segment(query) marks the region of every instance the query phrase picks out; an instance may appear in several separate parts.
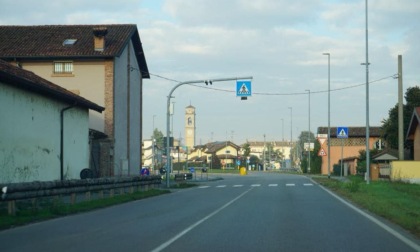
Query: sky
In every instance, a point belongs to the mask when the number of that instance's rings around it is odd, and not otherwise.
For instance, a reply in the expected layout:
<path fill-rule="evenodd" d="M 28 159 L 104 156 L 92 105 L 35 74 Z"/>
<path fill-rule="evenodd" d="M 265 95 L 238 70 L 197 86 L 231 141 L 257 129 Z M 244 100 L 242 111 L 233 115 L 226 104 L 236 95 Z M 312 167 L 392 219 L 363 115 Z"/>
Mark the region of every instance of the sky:
<path fill-rule="evenodd" d="M 419 86 L 420 76 L 420 0 L 368 0 L 368 39 L 369 75 L 368 96 L 366 85 L 366 66 L 361 64 L 366 62 L 366 11 L 365 0 L 128 0 L 121 1 L 107 0 L 96 1 L 80 0 L 65 1 L 59 0 L 52 1 L 0 0 L 0 25 L 101 24 L 137 24 L 151 78 L 144 80 L 143 123 L 144 139 L 152 135 L 153 126 L 166 135 L 166 124 L 167 98 L 171 89 L 181 82 L 200 80 L 247 77 L 252 76 L 252 96 L 244 101 L 236 96 L 236 81 L 215 82 L 207 87 L 204 83 L 180 86 L 173 93 L 174 112 L 170 127 L 176 139 L 185 137 L 184 124 L 185 107 L 191 105 L 196 108 L 196 144 L 204 144 L 210 141 L 232 141 L 239 145 L 249 141 L 266 141 L 296 140 L 301 132 L 311 130 L 316 136 L 318 127 L 328 127 L 328 67 L 330 71 L 330 127 L 365 127 L 368 115 L 370 126 L 380 126 L 398 100 L 398 81 L 395 77 L 398 69 L 397 55 L 403 55 L 403 94 L 410 87 Z M 330 66 L 327 56 L 322 53 L 330 53 Z M 369 109 L 367 114 L 367 99 L 369 104 Z"/>

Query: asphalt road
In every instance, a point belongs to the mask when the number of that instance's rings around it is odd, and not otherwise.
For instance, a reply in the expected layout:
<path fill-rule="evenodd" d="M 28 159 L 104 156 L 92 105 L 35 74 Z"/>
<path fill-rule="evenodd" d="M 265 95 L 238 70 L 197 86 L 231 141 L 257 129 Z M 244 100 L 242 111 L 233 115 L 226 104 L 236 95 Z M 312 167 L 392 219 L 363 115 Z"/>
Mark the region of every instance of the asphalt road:
<path fill-rule="evenodd" d="M 420 241 L 404 231 L 363 212 L 336 197 L 305 176 L 265 173 L 254 173 L 246 176 L 226 175 L 223 180 L 208 182 L 200 182 L 198 187 L 176 191 L 172 193 L 82 214 L 75 215 L 16 228 L 0 232 L 0 251 L 183 251 L 382 251 L 420 251 Z"/>

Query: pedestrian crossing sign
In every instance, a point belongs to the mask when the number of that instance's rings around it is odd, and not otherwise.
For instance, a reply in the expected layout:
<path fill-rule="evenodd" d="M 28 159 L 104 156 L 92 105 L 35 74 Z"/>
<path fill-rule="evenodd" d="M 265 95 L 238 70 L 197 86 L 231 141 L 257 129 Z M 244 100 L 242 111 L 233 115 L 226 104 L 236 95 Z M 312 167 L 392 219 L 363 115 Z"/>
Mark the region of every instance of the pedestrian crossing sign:
<path fill-rule="evenodd" d="M 337 127 L 337 138 L 348 138 L 348 127 Z"/>
<path fill-rule="evenodd" d="M 251 81 L 237 81 L 236 86 L 236 93 L 238 97 L 246 97 L 251 96 L 252 93 L 251 88 Z"/>

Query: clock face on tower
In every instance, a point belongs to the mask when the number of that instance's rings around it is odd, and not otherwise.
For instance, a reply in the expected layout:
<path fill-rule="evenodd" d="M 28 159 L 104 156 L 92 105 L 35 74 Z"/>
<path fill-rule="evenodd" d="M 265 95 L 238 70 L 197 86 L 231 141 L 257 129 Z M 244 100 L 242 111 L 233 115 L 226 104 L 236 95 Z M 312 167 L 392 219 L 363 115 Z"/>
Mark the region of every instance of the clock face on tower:
<path fill-rule="evenodd" d="M 190 137 L 192 134 L 192 130 L 187 130 L 187 133 Z"/>

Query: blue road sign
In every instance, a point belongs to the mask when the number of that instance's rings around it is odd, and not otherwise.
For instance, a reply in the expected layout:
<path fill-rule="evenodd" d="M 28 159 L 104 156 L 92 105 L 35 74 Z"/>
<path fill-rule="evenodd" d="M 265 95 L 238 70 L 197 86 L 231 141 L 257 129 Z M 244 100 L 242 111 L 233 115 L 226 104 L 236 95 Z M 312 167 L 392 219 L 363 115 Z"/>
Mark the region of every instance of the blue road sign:
<path fill-rule="evenodd" d="M 348 127 L 337 127 L 337 138 L 348 138 Z"/>
<path fill-rule="evenodd" d="M 237 81 L 236 86 L 236 93 L 238 97 L 246 97 L 251 96 L 252 92 L 251 91 L 251 81 Z"/>

